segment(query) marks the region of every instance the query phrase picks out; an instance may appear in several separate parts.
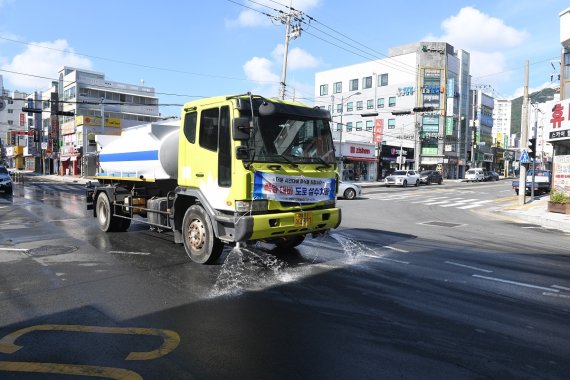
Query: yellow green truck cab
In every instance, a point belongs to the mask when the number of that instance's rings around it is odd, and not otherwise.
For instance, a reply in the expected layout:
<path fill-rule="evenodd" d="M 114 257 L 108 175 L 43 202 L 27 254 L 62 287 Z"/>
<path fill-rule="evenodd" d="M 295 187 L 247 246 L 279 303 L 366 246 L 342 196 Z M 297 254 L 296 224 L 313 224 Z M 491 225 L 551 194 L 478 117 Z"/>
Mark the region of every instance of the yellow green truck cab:
<path fill-rule="evenodd" d="M 252 241 L 265 241 L 281 247 L 293 247 L 302 243 L 306 235 L 324 234 L 341 223 L 341 211 L 335 206 L 338 177 L 328 111 L 296 103 L 247 95 L 208 98 L 186 103 L 183 108 L 179 124 L 140 126 L 124 132 L 122 136 L 99 152 L 99 159 L 102 170 L 95 178 L 100 183 L 87 188 L 87 208 L 92 209 L 102 231 L 126 231 L 132 220 L 143 222 L 158 230 L 173 230 L 175 243 L 183 243 L 187 254 L 194 262 L 211 263 L 219 257 L 225 244 Z"/>

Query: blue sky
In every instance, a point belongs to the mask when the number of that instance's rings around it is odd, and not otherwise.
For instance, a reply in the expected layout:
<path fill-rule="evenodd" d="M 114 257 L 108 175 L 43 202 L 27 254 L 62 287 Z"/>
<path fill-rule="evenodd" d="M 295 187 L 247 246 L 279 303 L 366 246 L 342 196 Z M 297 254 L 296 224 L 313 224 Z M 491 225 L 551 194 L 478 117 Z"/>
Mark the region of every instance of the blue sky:
<path fill-rule="evenodd" d="M 120 82 L 139 83 L 154 87 L 163 105 L 160 110 L 164 116 L 179 115 L 179 104 L 199 97 L 240 93 L 252 91 L 265 96 L 277 96 L 282 69 L 285 26 L 263 14 L 278 15 L 279 10 L 287 11 L 291 0 L 230 0 L 141 2 L 132 0 L 85 2 L 80 1 L 0 0 L 0 73 L 4 78 L 4 87 L 10 90 L 31 91 L 48 89 L 51 78 L 55 78 L 59 67 L 66 65 L 104 72 L 107 79 Z M 335 0 L 292 0 L 292 6 L 305 13 L 302 36 L 290 42 L 287 72 L 288 95 L 312 104 L 315 72 L 385 57 L 389 48 L 425 40 L 448 42 L 471 53 L 473 84 L 487 87 L 496 97 L 507 98 L 522 94 L 525 59 L 530 61 L 530 88 L 537 89 L 550 84 L 550 76 L 559 72 L 551 64 L 559 65 L 560 53 L 559 13 L 570 5 L 562 0 L 531 0 L 447 1 L 431 2 L 411 0 L 406 1 L 356 0 L 351 2 Z"/>

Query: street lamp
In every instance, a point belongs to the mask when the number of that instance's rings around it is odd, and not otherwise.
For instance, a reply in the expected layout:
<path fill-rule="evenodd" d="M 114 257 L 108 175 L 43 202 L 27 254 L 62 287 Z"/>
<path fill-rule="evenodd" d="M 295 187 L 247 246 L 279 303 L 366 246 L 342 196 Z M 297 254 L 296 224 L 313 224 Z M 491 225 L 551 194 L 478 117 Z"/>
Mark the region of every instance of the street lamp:
<path fill-rule="evenodd" d="M 347 100 L 353 96 L 362 94 L 360 93 L 362 92 L 357 92 L 350 95 L 345 99 L 343 94 L 341 97 L 340 121 L 341 129 L 340 128 L 339 150 L 340 151 L 339 156 L 339 175 L 342 180 L 343 177 L 343 166 L 342 145 L 342 136 L 344 127 L 343 122 L 343 117 L 344 101 Z"/>

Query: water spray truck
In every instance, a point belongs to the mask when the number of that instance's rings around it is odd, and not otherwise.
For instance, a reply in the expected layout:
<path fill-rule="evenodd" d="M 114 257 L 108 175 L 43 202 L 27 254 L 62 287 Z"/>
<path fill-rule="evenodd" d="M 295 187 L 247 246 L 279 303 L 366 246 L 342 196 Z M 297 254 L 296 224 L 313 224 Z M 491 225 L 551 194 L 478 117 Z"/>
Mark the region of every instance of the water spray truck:
<path fill-rule="evenodd" d="M 174 243 L 181 244 L 192 261 L 204 264 L 216 262 L 226 244 L 238 245 L 249 242 L 262 241 L 284 248 L 292 248 L 302 243 L 307 235 L 318 236 L 338 227 L 341 221 L 341 211 L 336 206 L 338 174 L 330 125 L 331 117 L 327 110 L 298 103 L 266 98 L 248 93 L 244 95 L 213 97 L 185 103 L 180 120 L 152 123 L 123 129 L 121 136 L 97 136 L 96 140 L 101 147 L 98 153 L 99 171 L 87 188 L 87 209 L 92 211 L 102 232 L 126 232 L 133 221 L 145 223 L 158 232 L 172 231 Z"/>

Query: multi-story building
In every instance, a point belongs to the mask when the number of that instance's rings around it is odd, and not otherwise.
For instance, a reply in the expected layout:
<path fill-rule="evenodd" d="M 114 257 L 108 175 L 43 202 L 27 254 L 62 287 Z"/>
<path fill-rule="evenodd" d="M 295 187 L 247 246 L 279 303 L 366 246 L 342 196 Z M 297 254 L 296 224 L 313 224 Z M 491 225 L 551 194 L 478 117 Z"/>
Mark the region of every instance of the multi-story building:
<path fill-rule="evenodd" d="M 494 99 L 493 118 L 493 124 L 492 133 L 494 145 L 501 147 L 507 148 L 511 146 L 510 142 L 511 130 L 511 101 L 504 99 Z"/>
<path fill-rule="evenodd" d="M 27 94 L 17 91 L 11 92 L 3 87 L 3 80 L 1 74 L 0 77 L 0 152 L 0 164 L 4 164 L 10 167 L 25 168 L 24 152 L 24 148 L 28 143 L 28 122 L 26 114 L 22 112 L 22 108 L 26 105 Z"/>
<path fill-rule="evenodd" d="M 441 170 L 447 178 L 460 178 L 466 166 L 466 133 L 469 110 L 469 54 L 463 50 L 455 51 L 452 45 L 441 42 L 422 42 L 391 49 L 387 58 L 315 73 L 315 96 L 317 106 L 329 108 L 333 117 L 333 133 L 341 172 L 348 173 L 344 178 L 354 175 L 364 180 L 376 180 L 395 168 L 436 169 Z M 433 107 L 431 112 L 412 112 L 417 107 Z"/>
<path fill-rule="evenodd" d="M 494 98 L 480 90 L 471 90 L 472 110 L 470 122 L 472 135 L 471 148 L 472 150 L 470 160 L 472 167 L 482 167 L 488 170 L 494 169 L 493 165 L 494 161 L 493 147 L 494 143 L 493 134 L 493 120 Z"/>
<path fill-rule="evenodd" d="M 562 46 L 561 54 L 560 83 L 560 100 L 554 103 L 547 113 L 546 131 L 548 138 L 547 142 L 553 145 L 553 158 L 552 162 L 553 178 L 553 188 L 570 195 L 570 7 L 559 13 L 560 21 L 560 42 Z"/>
<path fill-rule="evenodd" d="M 50 108 L 52 112 L 44 114 L 44 134 L 48 136 L 46 150 L 51 151 L 52 158 L 60 161 L 53 166 L 58 167 L 60 174 L 83 175 L 91 175 L 95 173 L 96 167 L 95 154 L 96 148 L 95 135 L 119 135 L 122 128 L 160 120 L 158 99 L 155 95 L 154 88 L 106 80 L 103 73 L 69 67 L 62 67 L 59 72 L 59 81 L 52 84 L 52 88 L 44 93 L 44 108 Z M 53 116 L 56 112 L 60 114 L 56 121 Z M 59 154 L 53 154 L 59 150 Z"/>

